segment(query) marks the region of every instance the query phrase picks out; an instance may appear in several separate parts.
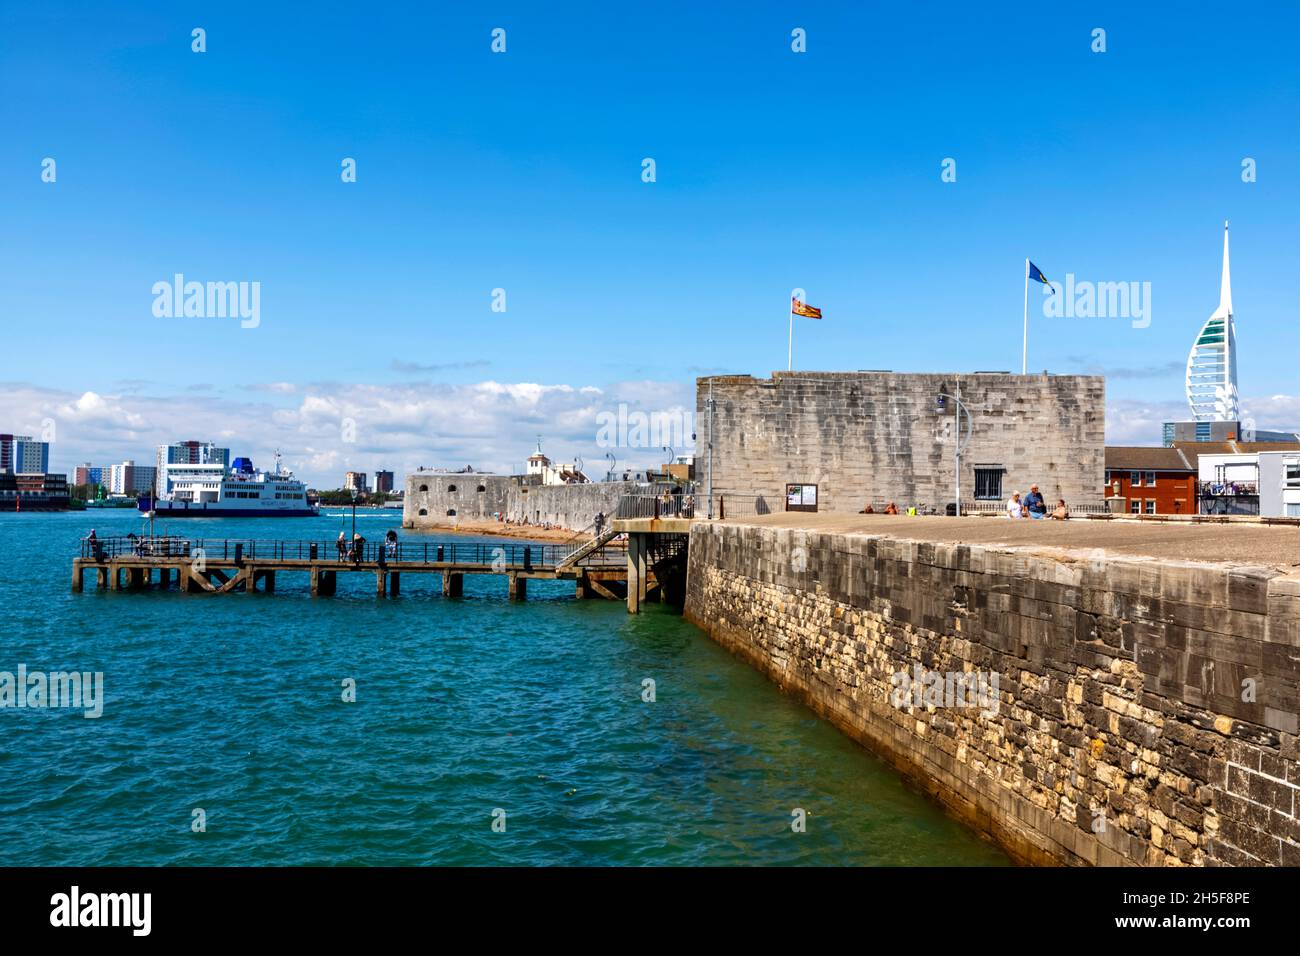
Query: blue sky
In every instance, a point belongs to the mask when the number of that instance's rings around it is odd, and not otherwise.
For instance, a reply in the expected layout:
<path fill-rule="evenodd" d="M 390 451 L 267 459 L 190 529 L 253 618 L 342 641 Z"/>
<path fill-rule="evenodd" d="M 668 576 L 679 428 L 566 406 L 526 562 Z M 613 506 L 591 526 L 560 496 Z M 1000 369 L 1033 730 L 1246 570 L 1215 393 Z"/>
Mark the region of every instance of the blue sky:
<path fill-rule="evenodd" d="M 1223 219 L 1230 219 L 1242 394 L 1261 426 L 1300 426 L 1295 230 L 1298 186 L 1294 5 L 1189 5 L 1148 11 L 1129 4 L 884 6 L 850 3 L 448 5 L 20 4 L 5 1 L 0 16 L 0 237 L 0 301 L 7 343 L 0 432 L 58 425 L 54 465 L 147 456 L 156 440 L 219 437 L 263 458 L 277 444 L 310 480 L 337 484 L 344 466 L 518 465 L 538 431 L 554 455 L 596 459 L 594 414 L 624 401 L 645 409 L 690 408 L 695 375 L 785 368 L 788 290 L 801 286 L 826 319 L 796 325 L 797 369 L 1019 370 L 1024 256 L 1054 279 L 1151 282 L 1151 327 L 1136 330 L 1126 318 L 1044 319 L 1032 289 L 1030 369 L 1108 374 L 1108 440 L 1157 443 L 1161 418 L 1183 416 L 1181 371 L 1191 339 L 1217 303 Z M 243 330 L 234 319 L 156 319 L 151 286 L 180 272 L 188 279 L 261 282 L 261 325 Z M 337 418 L 355 419 L 362 440 L 339 447 Z M 357 160 L 357 183 L 340 182 L 342 158 Z M 192 28 L 207 30 L 207 53 L 191 52 Z M 793 28 L 807 30 L 807 53 L 791 52 Z M 42 158 L 56 159 L 57 182 L 41 182 Z M 1257 161 L 1258 182 L 1241 182 L 1243 158 Z M 495 27 L 506 29 L 507 53 L 490 52 Z M 642 158 L 655 159 L 657 182 L 641 182 Z M 491 311 L 492 289 L 506 289 L 507 312 Z M 941 182 L 943 159 L 956 160 L 957 182 Z M 1095 27 L 1106 29 L 1106 53 L 1091 52 Z"/>

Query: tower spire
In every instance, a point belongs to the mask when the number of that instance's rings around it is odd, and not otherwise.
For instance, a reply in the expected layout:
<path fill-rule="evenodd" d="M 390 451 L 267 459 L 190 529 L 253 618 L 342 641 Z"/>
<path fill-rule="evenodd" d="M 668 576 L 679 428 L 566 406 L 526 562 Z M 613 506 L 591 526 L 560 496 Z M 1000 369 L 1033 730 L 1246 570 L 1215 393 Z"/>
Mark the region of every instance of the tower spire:
<path fill-rule="evenodd" d="M 1229 262 L 1229 238 L 1228 233 L 1229 223 L 1225 220 L 1224 233 L 1223 260 L 1221 284 L 1221 298 L 1217 314 L 1225 317 L 1232 315 L 1232 309 Z"/>

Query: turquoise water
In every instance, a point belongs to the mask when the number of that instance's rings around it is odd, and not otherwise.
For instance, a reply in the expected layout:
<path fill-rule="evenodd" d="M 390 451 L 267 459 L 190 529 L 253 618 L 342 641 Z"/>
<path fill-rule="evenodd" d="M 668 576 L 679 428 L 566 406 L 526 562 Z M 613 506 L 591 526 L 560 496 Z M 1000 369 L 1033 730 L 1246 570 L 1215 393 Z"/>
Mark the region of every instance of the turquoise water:
<path fill-rule="evenodd" d="M 400 598 L 375 599 L 373 574 L 341 575 L 337 597 L 311 599 L 304 575 L 279 575 L 276 594 L 186 595 L 174 592 L 99 592 L 88 574 L 85 593 L 70 593 L 70 569 L 78 538 L 94 526 L 100 536 L 140 529 L 133 512 L 0 515 L 0 669 L 103 671 L 105 712 L 96 720 L 70 710 L 0 709 L 0 865 L 603 864 L 1006 864 L 1003 854 L 951 821 L 884 766 L 669 610 L 656 606 L 634 618 L 615 602 L 573 600 L 571 583 L 531 582 L 526 604 L 507 602 L 504 578 L 468 576 L 463 600 L 444 599 L 436 576 L 404 575 Z M 202 537 L 333 538 L 344 519 L 174 522 L 171 530 Z M 358 524 L 371 541 L 398 522 L 393 515 L 358 515 Z M 808 812 L 806 833 L 790 830 L 794 807 Z M 191 832 L 194 808 L 206 811 L 206 833 Z M 356 680 L 357 700 L 342 702 L 342 681 Z M 644 678 L 655 680 L 656 702 L 641 701 Z M 492 831 L 493 811 L 505 810 L 505 832 Z"/>

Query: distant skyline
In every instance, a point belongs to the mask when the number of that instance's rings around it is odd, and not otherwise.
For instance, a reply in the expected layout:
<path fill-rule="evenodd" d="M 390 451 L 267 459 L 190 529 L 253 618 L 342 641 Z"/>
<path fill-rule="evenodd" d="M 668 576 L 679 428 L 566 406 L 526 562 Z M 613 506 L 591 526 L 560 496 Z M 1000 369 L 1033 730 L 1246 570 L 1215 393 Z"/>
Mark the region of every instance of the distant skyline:
<path fill-rule="evenodd" d="M 761 2 L 730 10 L 675 3 L 619 11 L 596 3 L 288 10 L 243 2 L 209 9 L 150 3 L 103 9 L 56 3 L 0 9 L 0 204 L 0 306 L 9 361 L 0 373 L 0 431 L 38 434 L 53 421 L 52 469 L 133 459 L 150 464 L 157 443 L 212 439 L 267 466 L 275 448 L 309 484 L 335 488 L 347 470 L 407 472 L 420 465 L 520 469 L 540 433 L 547 454 L 604 473 L 597 417 L 619 408 L 691 416 L 696 375 L 784 370 L 789 292 L 800 287 L 825 319 L 795 321 L 796 370 L 1019 371 L 1025 257 L 1055 282 L 1150 283 L 1149 320 L 1044 316 L 1042 288 L 1030 288 L 1029 370 L 1107 375 L 1107 442 L 1158 445 L 1161 421 L 1190 418 L 1182 387 L 1187 348 L 1218 302 L 1223 220 L 1230 220 L 1242 411 L 1261 428 L 1300 428 L 1295 231 L 1300 185 L 1293 42 L 1300 11 L 1280 4 L 1139 9 L 1111 2 L 1076 10 L 938 3 L 919 10 Z M 157 317 L 154 287 L 178 274 L 194 281 L 258 283 L 259 319 Z M 621 466 L 658 463 L 659 448 L 614 449 Z M 806 31 L 806 53 L 791 50 L 794 29 Z M 491 52 L 496 28 L 505 30 L 506 52 Z M 192 52 L 194 28 L 204 29 L 205 53 Z"/>

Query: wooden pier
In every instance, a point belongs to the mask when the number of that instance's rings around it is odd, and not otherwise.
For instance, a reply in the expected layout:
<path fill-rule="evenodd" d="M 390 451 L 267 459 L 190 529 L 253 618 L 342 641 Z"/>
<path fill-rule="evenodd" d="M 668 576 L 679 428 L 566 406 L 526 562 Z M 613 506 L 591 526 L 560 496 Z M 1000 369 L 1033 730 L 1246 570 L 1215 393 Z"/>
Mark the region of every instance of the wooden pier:
<path fill-rule="evenodd" d="M 434 574 L 441 576 L 444 597 L 461 597 L 465 575 L 493 575 L 505 578 L 510 599 L 525 600 L 529 580 L 573 580 L 576 596 L 625 599 L 628 562 L 626 543 L 607 539 L 597 543 L 545 544 L 474 542 L 366 542 L 357 553 L 339 549 L 335 541 L 282 541 L 125 536 L 82 541 L 80 555 L 73 560 L 72 591 L 82 591 L 89 571 L 99 588 L 111 590 L 176 589 L 188 593 L 272 593 L 283 574 L 305 574 L 313 597 L 335 595 L 340 574 L 373 574 L 377 597 L 400 595 L 403 575 Z"/>

